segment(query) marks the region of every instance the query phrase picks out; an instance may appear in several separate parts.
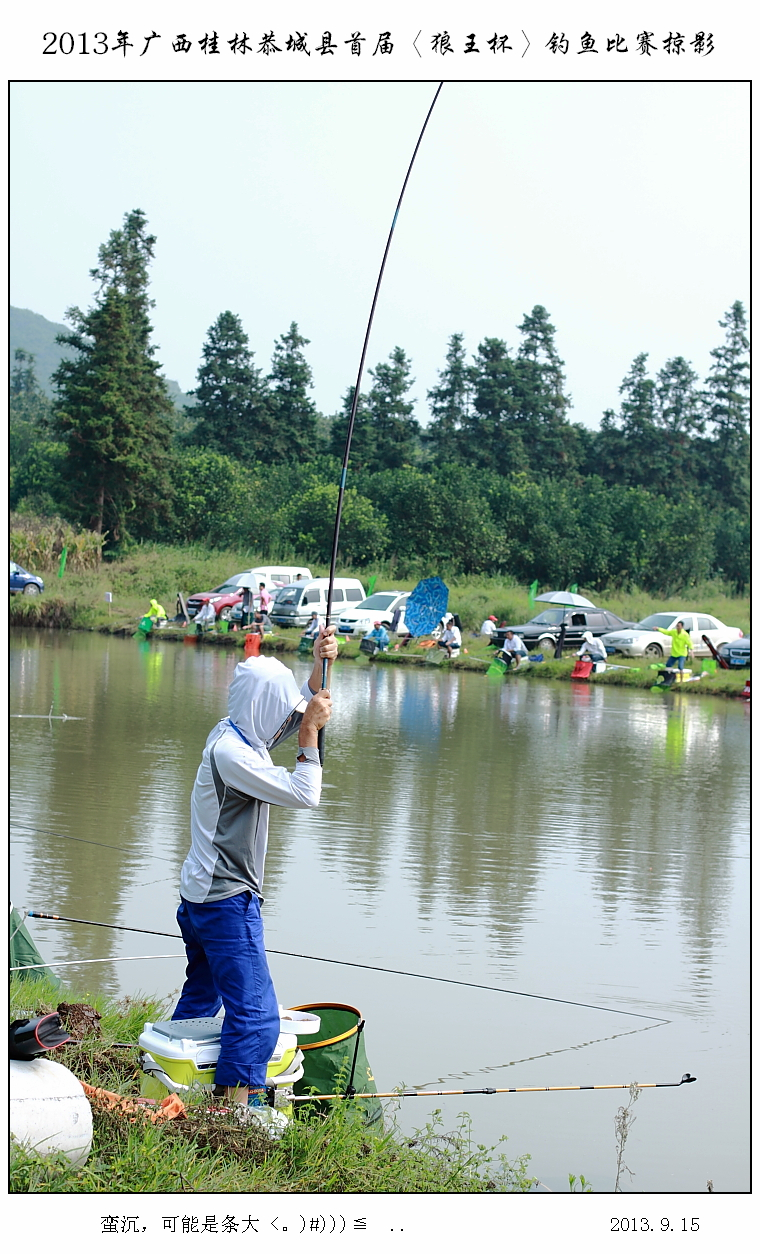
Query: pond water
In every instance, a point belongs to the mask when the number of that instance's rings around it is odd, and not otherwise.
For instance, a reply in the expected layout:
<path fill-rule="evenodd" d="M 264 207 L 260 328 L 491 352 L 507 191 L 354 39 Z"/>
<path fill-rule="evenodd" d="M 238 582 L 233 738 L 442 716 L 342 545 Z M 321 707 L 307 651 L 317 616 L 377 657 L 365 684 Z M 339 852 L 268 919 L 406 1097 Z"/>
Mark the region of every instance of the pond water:
<path fill-rule="evenodd" d="M 640 1093 L 625 1153 L 625 1192 L 704 1192 L 708 1178 L 719 1192 L 748 1190 L 749 717 L 741 702 L 506 678 L 367 664 L 364 660 L 336 666 L 322 805 L 317 812 L 271 811 L 264 911 L 268 948 L 304 957 L 270 955 L 278 996 L 283 1005 L 335 1001 L 357 1005 L 366 1019 L 366 1049 L 381 1092 L 402 1084 L 466 1088 L 672 1082 L 691 1071 L 698 1083 Z M 89 634 L 11 632 L 11 714 L 66 714 L 81 721 L 11 718 L 11 895 L 15 905 L 174 934 L 179 870 L 187 849 L 189 796 L 207 732 L 226 711 L 227 688 L 239 654 L 162 642 L 146 644 Z M 404 1130 L 424 1125 L 438 1108 L 448 1130 L 468 1111 L 475 1141 L 493 1145 L 504 1135 L 508 1157 L 531 1153 L 530 1171 L 550 1190 L 567 1190 L 567 1173 L 584 1174 L 598 1193 L 613 1190 L 616 1168 L 614 1116 L 628 1096 L 624 1090 L 404 1099 L 395 1116 Z M 80 986 L 111 993 L 176 993 L 183 979 L 182 947 L 173 939 L 75 924 L 29 921 L 28 927 L 45 960 L 76 962 L 57 971 Z M 295 658 L 290 664 L 301 683 L 308 669 Z M 292 765 L 294 749 L 285 745 L 277 759 Z"/>

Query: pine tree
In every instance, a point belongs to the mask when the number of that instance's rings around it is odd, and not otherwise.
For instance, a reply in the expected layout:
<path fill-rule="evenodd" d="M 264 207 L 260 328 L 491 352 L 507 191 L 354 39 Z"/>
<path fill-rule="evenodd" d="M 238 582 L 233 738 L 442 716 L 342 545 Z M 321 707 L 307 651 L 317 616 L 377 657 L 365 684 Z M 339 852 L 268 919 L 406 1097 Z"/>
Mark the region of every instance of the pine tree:
<path fill-rule="evenodd" d="M 531 397 L 533 403 L 524 416 L 527 421 L 555 425 L 563 422 L 571 405 L 571 398 L 564 393 L 565 377 L 563 372 L 564 362 L 559 356 L 554 341 L 556 329 L 549 321 L 548 311 L 542 305 L 535 305 L 530 314 L 525 314 L 519 329 L 523 339 L 518 351 L 518 360 L 524 366 L 530 365 L 532 369 L 526 372 L 526 395 Z"/>
<path fill-rule="evenodd" d="M 355 417 L 350 452 L 350 469 L 354 472 L 365 470 L 374 464 L 375 450 L 375 436 L 366 395 L 360 394 Z M 354 386 L 350 386 L 343 397 L 342 410 L 333 420 L 330 432 L 329 452 L 342 462 L 345 454 L 345 447 L 354 394 Z"/>
<path fill-rule="evenodd" d="M 223 311 L 209 329 L 202 351 L 203 363 L 197 371 L 198 385 L 191 394 L 197 398 L 197 405 L 187 410 L 188 417 L 197 418 L 190 442 L 244 461 L 255 457 L 259 441 L 258 424 L 266 403 L 260 372 L 253 364 L 253 354 L 248 347 L 249 339 L 238 316 L 229 311 Z"/>
<path fill-rule="evenodd" d="M 460 433 L 467 420 L 472 383 L 466 362 L 463 333 L 453 333 L 449 340 L 445 368 L 439 372 L 439 384 L 427 392 L 432 418 L 422 437 L 430 449 L 434 461 L 440 464 L 458 461 L 460 454 Z"/>
<path fill-rule="evenodd" d="M 157 519 L 167 517 L 169 504 L 168 452 L 171 436 L 169 417 L 173 409 L 151 344 L 150 301 L 148 294 L 148 268 L 154 252 L 155 238 L 146 233 L 146 217 L 139 209 L 125 215 L 123 228 L 112 232 L 107 243 L 99 248 L 99 265 L 90 272 L 99 285 L 95 303 L 87 314 L 74 307 L 66 315 L 74 330 L 56 338 L 76 350 L 76 358 L 62 360 L 52 379 L 58 396 L 50 425 L 67 443 L 66 467 L 74 506 L 79 521 L 100 533 L 107 529 L 113 541 L 119 542 L 129 530 L 136 534 L 149 534 Z"/>
<path fill-rule="evenodd" d="M 704 419 L 700 409 L 700 396 L 696 386 L 699 377 L 683 356 L 669 359 L 657 375 L 655 391 L 654 420 L 663 428 L 674 435 L 688 437 L 704 431 Z"/>
<path fill-rule="evenodd" d="M 619 391 L 623 399 L 620 406 L 621 427 L 624 438 L 624 479 L 626 483 L 656 490 L 664 472 L 667 477 L 667 444 L 656 421 L 656 384 L 647 371 L 648 353 L 640 353 L 634 359 L 628 373 L 622 381 Z"/>
<path fill-rule="evenodd" d="M 577 434 L 566 419 L 572 400 L 565 392 L 564 361 L 559 357 L 554 340 L 556 329 L 550 322 L 548 311 L 541 305 L 535 305 L 530 314 L 525 315 L 519 329 L 523 339 L 518 350 L 515 395 L 518 429 L 530 453 L 531 465 L 539 475 L 555 477 L 566 474 L 578 459 Z"/>
<path fill-rule="evenodd" d="M 11 464 L 17 463 L 28 451 L 34 442 L 45 434 L 44 430 L 50 413 L 50 403 L 40 387 L 35 372 L 35 355 L 18 347 L 14 354 L 14 365 L 11 376 L 9 402 L 9 456 Z"/>
<path fill-rule="evenodd" d="M 267 379 L 268 388 L 267 402 L 258 423 L 257 452 L 261 461 L 266 463 L 311 460 L 315 456 L 317 437 L 317 410 L 307 391 L 313 386 L 312 372 L 302 349 L 311 342 L 300 334 L 296 323 L 292 322 L 288 331 L 275 344 L 270 373 Z"/>
<path fill-rule="evenodd" d="M 472 392 L 472 405 L 464 419 L 460 439 L 462 458 L 469 465 L 493 470 L 504 476 L 527 469 L 528 461 L 518 419 L 519 369 L 515 359 L 511 357 L 505 341 L 494 337 L 487 337 L 479 345 L 473 363 L 468 369 Z"/>
<path fill-rule="evenodd" d="M 416 459 L 420 430 L 419 424 L 413 415 L 414 403 L 406 397 L 414 381 L 410 376 L 411 364 L 403 349 L 397 346 L 390 352 L 388 363 L 379 363 L 370 373 L 374 382 L 366 399 L 374 445 L 370 466 L 375 471 L 397 468 L 411 463 Z"/>
<path fill-rule="evenodd" d="M 742 302 L 736 300 L 719 324 L 726 332 L 724 344 L 711 351 L 713 364 L 707 378 L 703 398 L 705 416 L 712 425 L 712 481 L 724 504 L 744 509 L 749 505 L 749 347 L 746 314 Z"/>

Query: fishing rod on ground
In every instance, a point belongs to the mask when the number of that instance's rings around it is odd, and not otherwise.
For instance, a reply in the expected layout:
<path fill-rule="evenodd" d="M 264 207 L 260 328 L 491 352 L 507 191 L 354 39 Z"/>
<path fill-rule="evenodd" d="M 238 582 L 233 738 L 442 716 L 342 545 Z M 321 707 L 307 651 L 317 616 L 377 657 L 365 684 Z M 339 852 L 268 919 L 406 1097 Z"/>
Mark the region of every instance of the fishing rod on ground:
<path fill-rule="evenodd" d="M 296 1095 L 289 1099 L 293 1102 L 366 1099 L 379 1098 L 386 1099 L 416 1097 L 434 1097 L 476 1095 L 498 1095 L 516 1093 L 615 1090 L 625 1089 L 630 1090 L 633 1086 L 637 1089 L 675 1087 L 696 1082 L 697 1077 L 685 1072 L 680 1081 L 674 1082 L 642 1082 L 606 1084 L 550 1086 L 529 1086 L 505 1088 L 488 1088 L 452 1090 L 405 1089 L 392 1092 L 372 1093 L 343 1093 Z"/>
<path fill-rule="evenodd" d="M 337 559 L 341 518 L 351 444 L 360 394 L 360 389 L 373 319 L 392 239 L 402 202 L 415 160 L 434 107 L 443 86 L 442 81 L 438 86 L 417 140 L 402 186 L 388 236 L 375 289 L 365 334 L 350 414 L 340 480 L 333 537 L 325 621 L 328 626 L 331 620 L 333 589 Z M 324 727 L 318 732 L 318 746 L 320 765 L 324 765 Z M 322 665 L 322 688 L 326 689 L 328 664 L 324 659 Z"/>

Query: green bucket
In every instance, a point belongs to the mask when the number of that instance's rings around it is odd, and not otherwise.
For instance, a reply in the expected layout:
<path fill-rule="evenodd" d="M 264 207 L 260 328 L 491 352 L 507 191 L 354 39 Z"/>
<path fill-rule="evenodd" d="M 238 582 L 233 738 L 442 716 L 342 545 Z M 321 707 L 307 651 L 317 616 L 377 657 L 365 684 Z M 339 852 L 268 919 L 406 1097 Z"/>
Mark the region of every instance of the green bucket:
<path fill-rule="evenodd" d="M 363 1021 L 360 1011 L 351 1006 L 337 1003 L 299 1005 L 291 1009 L 318 1015 L 321 1021 L 319 1033 L 313 1036 L 299 1038 L 299 1047 L 303 1053 L 304 1076 L 294 1084 L 294 1095 L 307 1095 L 311 1092 L 324 1093 L 344 1093 L 350 1082 L 357 1093 L 377 1093 L 376 1085 L 364 1048 Z M 382 1105 L 378 1098 L 359 1099 L 349 1105 L 360 1116 L 367 1130 L 382 1131 Z M 335 1105 L 332 1101 L 319 1102 L 295 1103 L 297 1109 L 303 1106 L 326 1113 Z"/>
<path fill-rule="evenodd" d="M 702 660 L 702 673 L 706 673 L 712 675 L 716 674 L 717 668 L 717 662 L 712 658 Z"/>
<path fill-rule="evenodd" d="M 229 625 L 228 621 L 224 620 L 220 620 L 217 624 L 217 631 L 222 634 L 228 633 L 229 629 Z"/>
<path fill-rule="evenodd" d="M 313 638 L 302 636 L 298 645 L 298 654 L 312 654 L 314 641 Z"/>
<path fill-rule="evenodd" d="M 149 616 L 144 616 L 140 621 L 138 625 L 138 629 L 146 634 L 152 631 L 154 626 L 152 618 Z"/>

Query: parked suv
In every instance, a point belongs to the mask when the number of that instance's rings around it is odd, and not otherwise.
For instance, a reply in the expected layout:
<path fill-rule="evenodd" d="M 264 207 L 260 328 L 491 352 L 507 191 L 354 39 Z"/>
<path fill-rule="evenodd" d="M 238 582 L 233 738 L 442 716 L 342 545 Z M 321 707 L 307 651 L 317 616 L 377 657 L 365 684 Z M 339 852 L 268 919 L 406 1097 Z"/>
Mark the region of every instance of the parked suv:
<path fill-rule="evenodd" d="M 312 612 L 316 610 L 322 623 L 326 615 L 329 580 L 327 577 L 289 585 L 278 590 L 267 615 L 273 623 L 282 627 L 305 627 L 311 619 Z M 334 618 L 342 613 L 347 603 L 357 604 L 365 599 L 365 590 L 358 579 L 342 578 L 334 581 L 332 608 Z"/>
<path fill-rule="evenodd" d="M 340 612 L 337 634 L 345 636 L 362 636 L 372 629 L 375 622 L 379 621 L 390 629 L 396 609 L 401 610 L 396 630 L 400 635 L 405 633 L 404 611 L 410 592 L 384 591 L 373 594 L 357 604 Z"/>
<path fill-rule="evenodd" d="M 554 650 L 563 623 L 566 629 L 564 645 L 579 644 L 586 631 L 591 631 L 594 636 L 600 637 L 609 632 L 632 626 L 611 612 L 600 608 L 566 609 L 560 608 L 546 609 L 525 624 L 504 628 L 497 628 L 493 636 L 494 643 L 502 646 L 507 630 L 511 630 L 524 641 L 529 651 L 537 647 L 539 652 L 546 653 Z"/>

